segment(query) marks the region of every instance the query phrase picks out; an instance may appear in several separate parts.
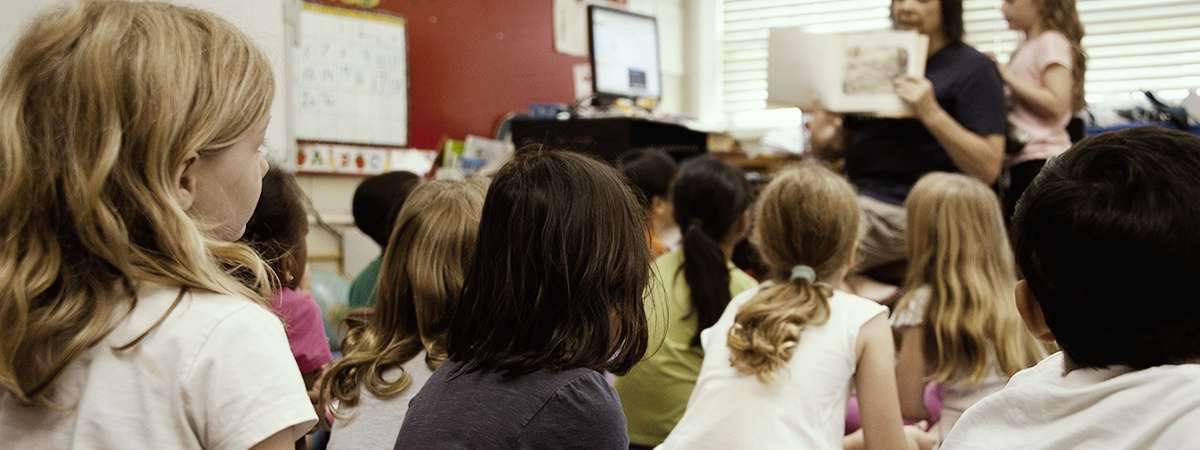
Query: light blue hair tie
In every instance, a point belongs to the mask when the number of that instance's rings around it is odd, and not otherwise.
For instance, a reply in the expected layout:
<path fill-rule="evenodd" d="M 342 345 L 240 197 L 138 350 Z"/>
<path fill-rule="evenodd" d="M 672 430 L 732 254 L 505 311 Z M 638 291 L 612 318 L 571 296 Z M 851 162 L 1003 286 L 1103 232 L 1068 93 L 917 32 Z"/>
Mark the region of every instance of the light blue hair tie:
<path fill-rule="evenodd" d="M 814 283 L 816 279 L 816 274 L 813 268 L 809 266 L 801 264 L 802 265 L 797 265 L 792 268 L 790 280 L 804 279 L 810 283 Z"/>

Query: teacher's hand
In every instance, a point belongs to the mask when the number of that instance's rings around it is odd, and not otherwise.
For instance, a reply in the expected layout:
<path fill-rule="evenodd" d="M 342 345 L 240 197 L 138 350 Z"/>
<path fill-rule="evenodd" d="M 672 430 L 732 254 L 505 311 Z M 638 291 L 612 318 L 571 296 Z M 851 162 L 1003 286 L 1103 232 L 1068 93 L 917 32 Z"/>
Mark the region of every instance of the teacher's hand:
<path fill-rule="evenodd" d="M 927 118 L 940 108 L 934 96 L 932 83 L 927 78 L 904 75 L 893 80 L 894 93 L 906 104 L 918 119 Z"/>

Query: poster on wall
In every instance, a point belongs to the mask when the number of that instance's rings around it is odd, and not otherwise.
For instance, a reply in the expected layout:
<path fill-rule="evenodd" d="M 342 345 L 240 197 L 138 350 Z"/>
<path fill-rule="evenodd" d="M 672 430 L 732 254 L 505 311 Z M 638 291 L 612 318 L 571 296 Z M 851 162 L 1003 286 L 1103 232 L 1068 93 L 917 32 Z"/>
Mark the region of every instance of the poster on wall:
<path fill-rule="evenodd" d="M 573 56 L 585 57 L 589 56 L 587 10 L 588 5 L 595 4 L 623 9 L 627 4 L 627 0 L 554 0 L 554 30 L 555 48 L 557 52 Z"/>
<path fill-rule="evenodd" d="M 408 88 L 407 43 L 405 18 L 394 15 L 304 3 L 300 12 L 300 39 L 291 56 L 291 109 L 293 113 L 294 134 L 297 141 L 401 147 L 408 145 Z"/>

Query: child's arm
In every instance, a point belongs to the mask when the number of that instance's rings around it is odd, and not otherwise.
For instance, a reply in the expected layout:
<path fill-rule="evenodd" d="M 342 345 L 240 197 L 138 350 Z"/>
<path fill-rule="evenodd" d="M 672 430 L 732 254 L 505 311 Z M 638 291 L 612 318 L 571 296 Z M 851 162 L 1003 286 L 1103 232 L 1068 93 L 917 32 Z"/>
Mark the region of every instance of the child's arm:
<path fill-rule="evenodd" d="M 855 385 L 859 403 L 865 447 L 871 449 L 910 449 L 929 448 L 932 444 L 932 439 L 926 440 L 918 436 L 907 436 L 903 426 L 897 396 L 895 373 L 895 349 L 891 332 L 885 316 L 881 314 L 872 319 L 862 326 L 857 339 L 856 346 L 858 360 Z"/>
<path fill-rule="evenodd" d="M 894 92 L 913 112 L 916 117 L 934 137 L 954 163 L 964 173 L 988 184 L 994 183 L 1000 175 L 1003 163 L 1005 137 L 1001 134 L 980 135 L 967 128 L 941 106 L 935 97 L 933 84 L 927 78 L 904 75 L 893 80 Z M 959 104 L 960 108 L 971 106 Z M 998 90 L 997 99 L 1002 99 Z"/>
<path fill-rule="evenodd" d="M 1014 96 L 1036 114 L 1045 118 L 1059 118 L 1069 113 L 1072 106 L 1071 95 L 1073 80 L 1069 69 L 1059 64 L 1051 64 L 1043 73 L 1044 87 L 1016 75 L 1005 68 L 1000 68 L 1002 77 Z"/>
<path fill-rule="evenodd" d="M 923 350 L 923 326 L 909 326 L 901 329 L 899 341 L 899 348 L 896 374 L 901 413 L 904 419 L 912 421 L 931 419 L 931 415 L 924 403 L 927 369 L 926 359 Z"/>
<path fill-rule="evenodd" d="M 295 450 L 295 443 L 291 437 L 291 432 L 290 428 L 281 431 L 256 444 L 249 449 L 252 450 Z"/>

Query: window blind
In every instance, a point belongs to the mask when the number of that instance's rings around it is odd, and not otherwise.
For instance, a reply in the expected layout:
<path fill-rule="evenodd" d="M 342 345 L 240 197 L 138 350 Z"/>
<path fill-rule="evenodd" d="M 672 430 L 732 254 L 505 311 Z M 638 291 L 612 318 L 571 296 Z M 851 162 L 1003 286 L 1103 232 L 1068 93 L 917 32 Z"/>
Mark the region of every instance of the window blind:
<path fill-rule="evenodd" d="M 1077 9 L 1085 28 L 1084 48 L 1089 57 L 1085 86 L 1089 103 L 1100 103 L 1112 98 L 1128 97 L 1144 90 L 1154 91 L 1164 98 L 1181 98 L 1200 86 L 1200 0 L 1077 0 Z M 889 0 L 722 0 L 722 90 L 718 93 L 729 127 L 779 126 L 779 122 L 798 120 L 797 110 L 766 110 L 767 29 L 774 27 L 803 27 L 812 32 L 848 32 L 889 29 Z M 1009 30 L 1000 10 L 1001 0 L 964 0 L 965 41 L 981 51 L 995 52 L 1003 63 L 1021 41 L 1020 33 Z"/>

